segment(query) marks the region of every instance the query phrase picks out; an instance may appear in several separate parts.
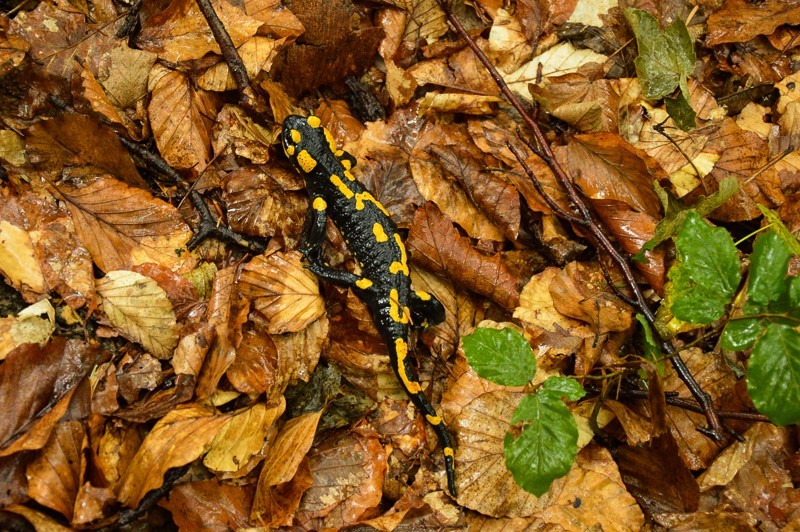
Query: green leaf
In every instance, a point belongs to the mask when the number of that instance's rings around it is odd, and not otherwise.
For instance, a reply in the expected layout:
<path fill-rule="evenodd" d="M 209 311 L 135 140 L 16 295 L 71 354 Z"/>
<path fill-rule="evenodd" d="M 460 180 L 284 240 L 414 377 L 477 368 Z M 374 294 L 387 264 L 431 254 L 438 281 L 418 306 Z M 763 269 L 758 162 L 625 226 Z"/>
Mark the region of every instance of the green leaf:
<path fill-rule="evenodd" d="M 674 122 L 676 126 L 685 131 L 690 131 L 696 127 L 696 113 L 692 108 L 690 103 L 682 92 L 675 98 L 665 98 L 665 105 L 667 112 Z"/>
<path fill-rule="evenodd" d="M 529 343 L 521 334 L 510 328 L 505 328 L 500 330 L 485 328 L 478 328 L 473 333 L 462 338 L 464 351 L 470 364 L 479 376 L 497 384 L 508 386 L 523 386 L 532 380 L 536 371 L 536 360 Z"/>
<path fill-rule="evenodd" d="M 671 310 L 674 316 L 681 320 L 694 323 L 707 324 L 719 319 L 724 315 L 725 309 L 740 281 L 738 253 L 731 237 L 725 229 L 712 227 L 695 212 L 690 212 L 676 239 L 678 262 L 670 269 L 669 276 L 672 283 L 672 303 Z"/>
<path fill-rule="evenodd" d="M 504 441 L 504 453 L 507 467 L 516 481 L 522 488 L 538 497 L 547 492 L 554 480 L 567 474 L 571 468 L 577 451 L 578 428 L 573 416 L 561 399 L 549 394 L 539 394 L 524 397 L 513 417 L 512 422 L 527 421 L 520 435 L 516 438 L 511 434 L 506 435 Z"/>
<path fill-rule="evenodd" d="M 541 394 L 545 393 L 559 399 L 565 398 L 571 401 L 576 401 L 582 398 L 586 393 L 580 383 L 573 378 L 560 376 L 551 376 L 543 383 L 538 393 Z"/>
<path fill-rule="evenodd" d="M 683 21 L 676 20 L 664 32 L 660 31 L 658 21 L 647 11 L 629 8 L 625 10 L 625 15 L 636 37 L 639 55 L 634 62 L 646 99 L 659 99 L 672 94 L 679 85 L 682 79 L 690 75 L 694 69 L 696 58 L 692 40 Z"/>
<path fill-rule="evenodd" d="M 662 358 L 663 354 L 660 347 L 656 341 L 652 330 L 645 317 L 641 314 L 636 314 L 636 318 L 642 328 L 644 336 L 643 348 L 645 357 L 655 365 L 660 376 L 665 376 L 665 370 Z"/>
<path fill-rule="evenodd" d="M 748 300 L 761 305 L 767 305 L 778 300 L 787 291 L 786 274 L 791 253 L 788 247 L 777 233 L 771 231 L 759 235 L 754 244 L 751 256 L 751 262 L 748 285 Z"/>
<path fill-rule="evenodd" d="M 776 212 L 765 207 L 757 203 L 757 206 L 769 223 L 771 227 L 784 241 L 794 255 L 800 256 L 800 243 L 788 229 L 784 224 Z"/>
<path fill-rule="evenodd" d="M 670 197 L 669 193 L 655 182 L 654 187 L 664 207 L 665 216 L 656 226 L 653 237 L 644 245 L 636 257 L 644 258 L 644 252 L 654 249 L 663 242 L 674 236 L 683 225 L 688 214 L 693 210 L 701 217 L 706 217 L 737 193 L 740 187 L 738 179 L 734 177 L 724 178 L 720 183 L 717 191 L 697 201 L 692 208 L 685 207 L 682 202 Z"/>
<path fill-rule="evenodd" d="M 758 339 L 761 334 L 763 329 L 761 321 L 755 318 L 739 318 L 730 321 L 726 326 L 721 339 L 721 348 L 728 350 L 737 351 L 747 349 Z"/>
<path fill-rule="evenodd" d="M 766 415 L 777 425 L 786 425 L 800 422 L 800 333 L 789 325 L 772 323 L 766 329 L 764 334 L 755 345 L 749 360 L 747 381 L 748 391 L 753 403 L 760 412 Z"/>

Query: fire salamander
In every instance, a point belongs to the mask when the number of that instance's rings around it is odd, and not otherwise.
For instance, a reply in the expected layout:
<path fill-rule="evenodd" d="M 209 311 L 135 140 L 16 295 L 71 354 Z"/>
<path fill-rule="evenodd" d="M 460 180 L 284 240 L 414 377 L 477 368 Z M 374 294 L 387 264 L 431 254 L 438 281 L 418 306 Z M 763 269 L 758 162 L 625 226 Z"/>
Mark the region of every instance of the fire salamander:
<path fill-rule="evenodd" d="M 414 368 L 409 359 L 408 333 L 411 327 L 423 327 L 444 320 L 444 307 L 433 295 L 411 289 L 407 252 L 395 225 L 384 207 L 350 172 L 356 162 L 351 154 L 338 149 L 331 134 L 316 116 L 304 117 L 293 115 L 285 119 L 281 135 L 284 152 L 305 179 L 312 206 L 305 228 L 300 249 L 308 263 L 308 269 L 325 281 L 338 286 L 351 288 L 370 310 L 375 325 L 388 347 L 391 364 L 404 390 L 435 431 L 442 444 L 449 492 L 455 497 L 454 451 L 451 437 L 442 420 L 423 393 Z M 332 268 L 321 259 L 321 248 L 327 219 L 329 215 L 342 234 L 346 243 L 361 267 L 361 275 Z"/>

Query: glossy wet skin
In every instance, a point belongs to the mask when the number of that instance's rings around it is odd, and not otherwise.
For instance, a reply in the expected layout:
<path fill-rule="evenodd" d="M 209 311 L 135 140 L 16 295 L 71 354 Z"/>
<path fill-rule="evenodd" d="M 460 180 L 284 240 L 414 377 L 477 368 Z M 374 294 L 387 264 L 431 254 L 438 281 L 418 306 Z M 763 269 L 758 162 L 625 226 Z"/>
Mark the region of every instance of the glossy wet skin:
<path fill-rule="evenodd" d="M 384 207 L 350 172 L 356 161 L 352 156 L 338 149 L 330 132 L 322 127 L 319 118 L 292 115 L 285 119 L 281 136 L 284 151 L 295 167 L 304 176 L 311 201 L 311 208 L 300 249 L 309 263 L 307 267 L 325 281 L 352 289 L 370 310 L 376 327 L 387 345 L 393 368 L 409 397 L 431 425 L 443 444 L 449 491 L 455 497 L 454 452 L 450 436 L 442 421 L 423 393 L 409 356 L 408 329 L 437 323 L 444 319 L 444 308 L 436 298 L 428 293 L 411 291 L 407 252 L 395 225 Z M 320 251 L 325 231 L 325 223 L 328 217 L 332 219 L 360 266 L 360 274 L 334 269 L 323 262 Z"/>

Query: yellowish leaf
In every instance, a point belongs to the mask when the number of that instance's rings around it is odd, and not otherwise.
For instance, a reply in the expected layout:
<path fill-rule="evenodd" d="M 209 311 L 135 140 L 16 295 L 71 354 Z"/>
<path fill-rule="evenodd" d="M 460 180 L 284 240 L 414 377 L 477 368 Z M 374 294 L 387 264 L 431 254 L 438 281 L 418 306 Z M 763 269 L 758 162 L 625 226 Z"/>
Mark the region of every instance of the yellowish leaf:
<path fill-rule="evenodd" d="M 286 404 L 283 400 L 276 406 L 269 408 L 263 403 L 257 403 L 250 408 L 230 419 L 224 427 L 219 431 L 203 461 L 208 468 L 219 473 L 235 473 L 247 467 L 248 463 L 264 446 L 268 432 L 277 418 L 283 413 Z"/>
<path fill-rule="evenodd" d="M 216 414 L 213 409 L 194 405 L 173 409 L 157 423 L 146 437 L 118 485 L 118 499 L 124 504 L 133 508 L 137 507 L 144 496 L 151 490 L 161 486 L 164 475 L 168 469 L 184 465 L 193 461 L 203 454 L 221 428 L 228 421 L 229 416 Z"/>
<path fill-rule="evenodd" d="M 46 292 L 46 286 L 41 267 L 32 242 L 29 233 L 23 229 L 4 220 L 0 220 L 0 270 L 6 277 L 14 288 L 18 290 L 24 289 L 39 294 Z"/>
<path fill-rule="evenodd" d="M 303 267 L 300 254 L 296 252 L 285 253 L 279 252 L 266 257 L 262 256 L 256 257 L 245 267 L 240 280 L 240 286 L 243 294 L 254 302 L 255 309 L 264 314 L 269 323 L 268 332 L 272 334 L 280 334 L 288 332 L 298 332 L 323 315 L 325 311 L 324 301 L 319 292 L 318 282 L 315 276 Z"/>
<path fill-rule="evenodd" d="M 125 338 L 141 344 L 148 352 L 162 359 L 170 357 L 177 344 L 178 336 L 176 320 L 172 305 L 163 289 L 152 279 L 131 271 L 112 271 L 96 282 L 96 289 L 101 298 L 101 306 L 111 322 Z"/>
<path fill-rule="evenodd" d="M 18 346 L 25 343 L 37 343 L 43 346 L 49 339 L 55 328 L 55 311 L 49 300 L 45 299 L 27 307 L 18 313 L 17 317 L 0 318 L 0 360 L 4 360 L 9 353 Z"/>

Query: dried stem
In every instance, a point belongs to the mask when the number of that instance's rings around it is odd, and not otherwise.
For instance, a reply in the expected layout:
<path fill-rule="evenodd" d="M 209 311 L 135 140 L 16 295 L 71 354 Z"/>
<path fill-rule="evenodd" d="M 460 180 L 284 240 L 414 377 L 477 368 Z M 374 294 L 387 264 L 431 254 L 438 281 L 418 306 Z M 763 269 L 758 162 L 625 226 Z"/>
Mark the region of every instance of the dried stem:
<path fill-rule="evenodd" d="M 603 228 L 602 223 L 596 218 L 568 175 L 556 159 L 538 124 L 533 117 L 538 112 L 535 105 L 532 112 L 524 107 L 508 86 L 489 59 L 468 34 L 458 19 L 448 8 L 446 0 L 437 0 L 455 30 L 473 51 L 495 81 L 503 94 L 532 132 L 536 145 L 529 145 L 533 152 L 543 160 L 553 172 L 561 187 L 565 190 L 570 201 L 573 212 L 569 213 L 558 207 L 554 208 L 555 202 L 544 192 L 535 175 L 518 152 L 514 153 L 538 191 L 555 212 L 567 220 L 583 227 L 589 232 L 592 243 L 606 254 L 621 269 L 623 277 L 633 296 L 634 307 L 653 327 L 655 318 L 637 283 L 629 262 L 615 247 Z M 697 429 L 719 443 L 725 440 L 725 430 L 709 395 L 703 391 L 682 359 L 670 342 L 659 338 L 661 349 L 668 355 L 675 370 L 697 401 L 708 422 L 708 427 Z"/>

